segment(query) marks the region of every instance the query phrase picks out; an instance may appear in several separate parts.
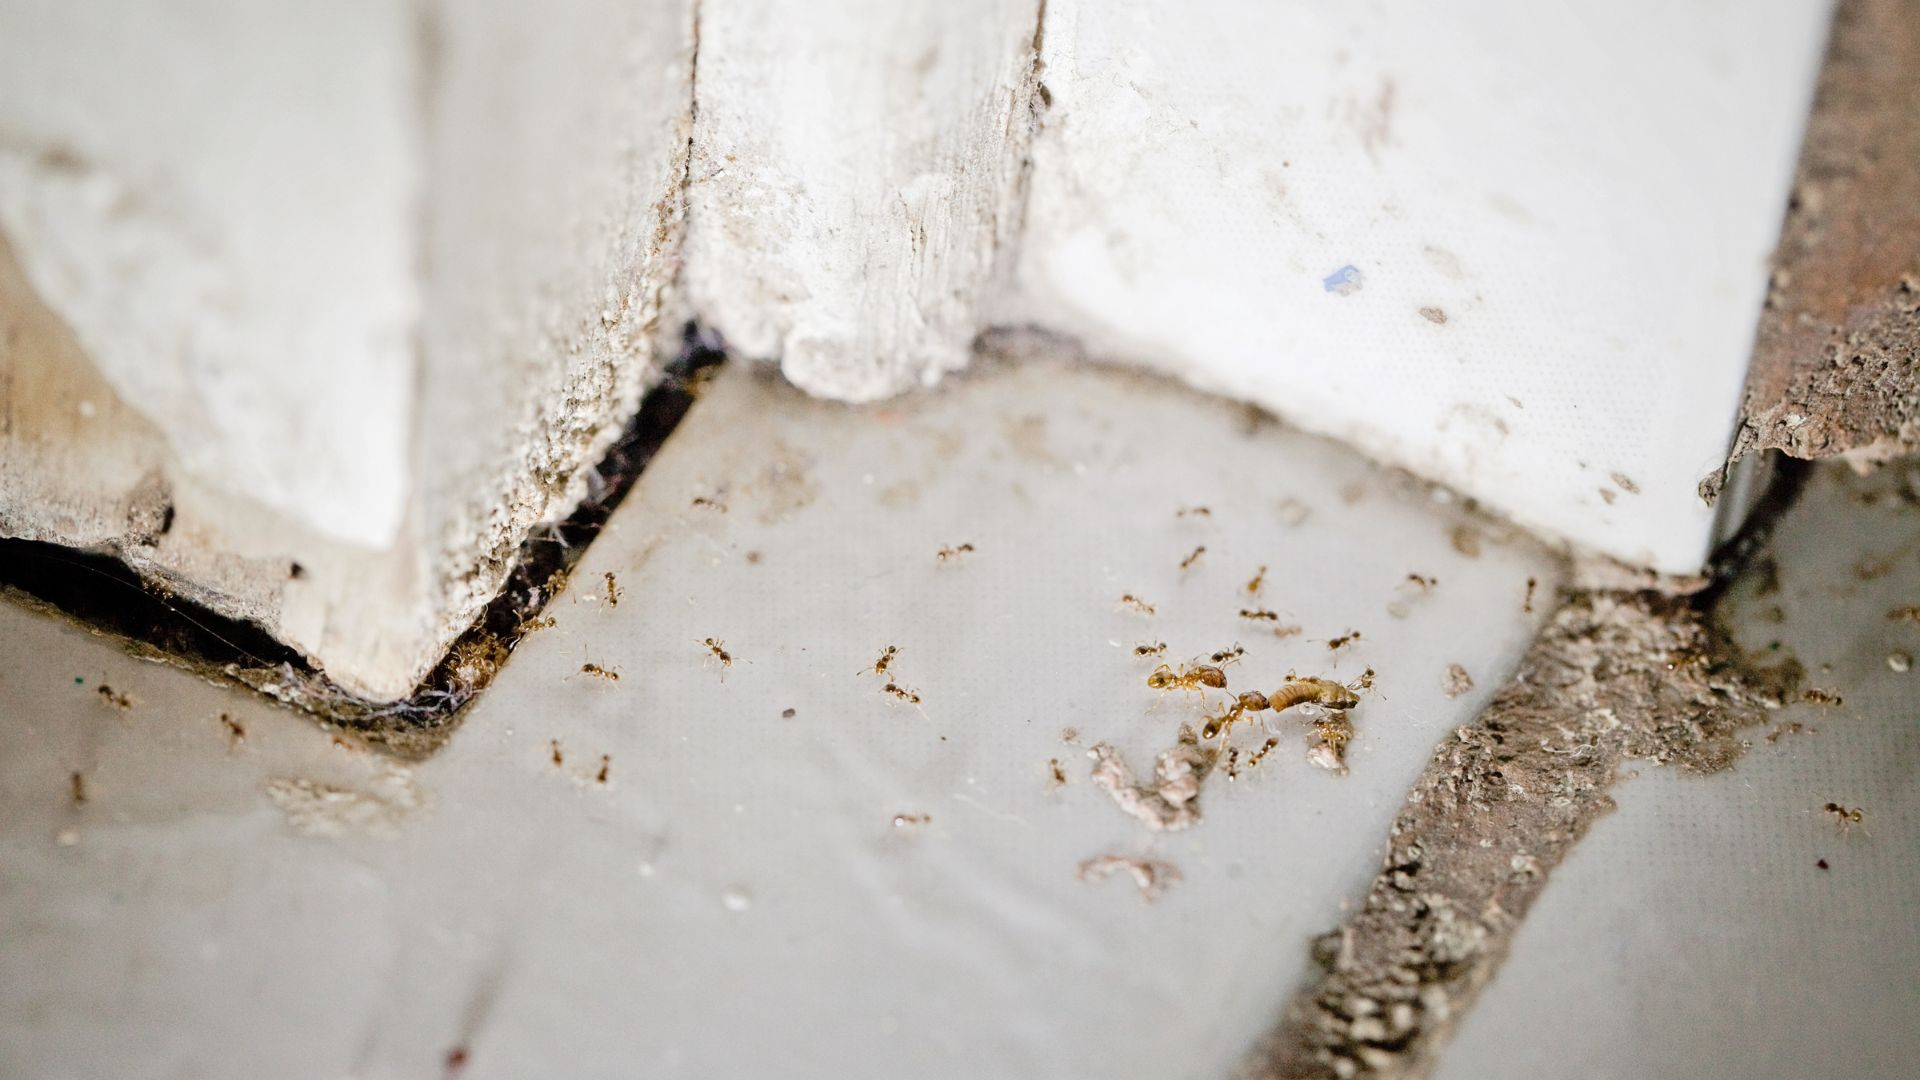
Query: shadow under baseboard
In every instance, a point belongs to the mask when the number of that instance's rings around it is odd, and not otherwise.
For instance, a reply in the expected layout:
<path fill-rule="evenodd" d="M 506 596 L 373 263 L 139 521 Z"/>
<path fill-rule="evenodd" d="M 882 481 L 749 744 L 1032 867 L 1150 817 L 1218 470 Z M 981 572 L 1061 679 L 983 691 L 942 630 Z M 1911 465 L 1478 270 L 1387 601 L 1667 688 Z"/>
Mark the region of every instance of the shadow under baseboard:
<path fill-rule="evenodd" d="M 228 617 L 176 595 L 109 552 L 81 550 L 45 542 L 0 538 L 0 598 L 71 620 L 94 633 L 119 639 L 131 654 L 252 689 L 315 715 L 326 726 L 347 731 L 371 746 L 403 758 L 420 759 L 438 750 L 522 638 L 543 625 L 540 613 L 566 586 L 568 574 L 693 404 L 702 385 L 725 353 L 689 324 L 681 353 L 664 371 L 614 444 L 587 474 L 588 494 L 566 519 L 539 527 L 521 545 L 503 588 L 410 696 L 394 702 L 373 702 L 341 688 L 300 654 L 256 624 Z"/>

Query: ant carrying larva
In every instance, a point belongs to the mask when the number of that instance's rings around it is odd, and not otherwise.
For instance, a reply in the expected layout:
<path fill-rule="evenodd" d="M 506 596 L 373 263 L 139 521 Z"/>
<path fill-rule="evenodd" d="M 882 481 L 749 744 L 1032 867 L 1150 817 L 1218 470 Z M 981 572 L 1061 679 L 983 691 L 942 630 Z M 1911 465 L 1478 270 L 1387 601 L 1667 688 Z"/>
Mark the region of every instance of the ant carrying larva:
<path fill-rule="evenodd" d="M 1328 710 L 1343 711 L 1357 706 L 1360 700 L 1354 690 L 1343 684 L 1315 677 L 1300 677 L 1289 675 L 1281 688 L 1269 694 L 1253 691 L 1240 693 L 1219 716 L 1209 717 L 1201 732 L 1202 737 L 1208 739 L 1231 732 L 1232 726 L 1249 713 L 1268 711 L 1278 712 L 1301 705 L 1316 705 Z"/>

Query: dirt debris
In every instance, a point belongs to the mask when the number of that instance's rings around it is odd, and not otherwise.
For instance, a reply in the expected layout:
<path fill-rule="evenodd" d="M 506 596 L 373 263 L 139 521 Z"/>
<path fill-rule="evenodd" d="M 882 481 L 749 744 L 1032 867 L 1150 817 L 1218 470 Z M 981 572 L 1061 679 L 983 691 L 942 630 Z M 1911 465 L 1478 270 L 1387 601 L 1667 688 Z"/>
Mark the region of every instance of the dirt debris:
<path fill-rule="evenodd" d="M 1156 757 L 1153 784 L 1142 784 L 1117 749 L 1107 742 L 1096 743 L 1087 753 L 1095 761 L 1090 774 L 1092 783 L 1111 797 L 1117 806 L 1153 831 L 1174 831 L 1192 827 L 1202 819 L 1198 799 L 1203 783 L 1217 758 L 1217 750 L 1203 747 L 1191 725 L 1181 725 L 1176 744 Z"/>
<path fill-rule="evenodd" d="M 390 834 L 425 802 L 409 768 L 388 765 L 366 790 L 357 790 L 303 778 L 278 778 L 269 782 L 265 791 L 295 830 L 307 835 L 333 837 L 363 832 Z"/>
<path fill-rule="evenodd" d="M 1737 733 L 1780 704 L 1799 667 L 1790 664 L 1759 679 L 1687 600 L 1659 594 L 1587 592 L 1569 596 L 1486 710 L 1439 746 L 1395 818 L 1383 867 L 1348 924 L 1317 939 L 1312 951 L 1321 972 L 1297 995 L 1282 1021 L 1241 1068 L 1244 1078 L 1424 1076 L 1451 1029 L 1503 960 L 1511 936 L 1552 870 L 1612 802 L 1607 792 L 1626 760 L 1643 759 L 1707 773 L 1726 768 L 1742 750 Z"/>
<path fill-rule="evenodd" d="M 1445 696 L 1450 699 L 1458 698 L 1473 689 L 1474 684 L 1470 674 L 1465 667 L 1457 663 L 1450 663 L 1442 677 L 1442 689 Z"/>
<path fill-rule="evenodd" d="M 1091 883 L 1101 881 L 1119 872 L 1125 872 L 1133 878 L 1143 903 L 1152 903 L 1167 889 L 1183 880 L 1181 872 L 1172 864 L 1160 861 L 1113 854 L 1105 854 L 1083 861 L 1076 872 L 1079 881 Z"/>

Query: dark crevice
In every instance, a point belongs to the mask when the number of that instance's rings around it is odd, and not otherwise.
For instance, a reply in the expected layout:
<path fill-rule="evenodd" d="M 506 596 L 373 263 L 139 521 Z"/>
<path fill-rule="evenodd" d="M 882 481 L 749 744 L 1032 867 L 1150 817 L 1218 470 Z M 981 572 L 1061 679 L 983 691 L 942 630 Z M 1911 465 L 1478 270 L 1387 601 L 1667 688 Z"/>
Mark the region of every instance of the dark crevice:
<path fill-rule="evenodd" d="M 343 689 L 259 625 L 225 616 L 175 594 L 162 582 L 145 577 L 112 551 L 88 551 L 23 539 L 0 539 L 0 596 L 64 616 L 98 633 L 121 639 L 131 653 L 246 686 L 313 713 L 327 724 L 355 732 L 368 743 L 403 757 L 418 758 L 437 750 L 521 639 L 541 626 L 540 612 L 565 586 L 567 576 L 695 401 L 701 386 L 725 356 L 717 340 L 688 325 L 681 350 L 610 449 L 587 475 L 587 496 L 567 519 L 542 526 L 522 542 L 504 587 L 411 696 L 396 702 L 372 702 Z M 290 576 L 303 577 L 302 566 L 290 564 Z"/>

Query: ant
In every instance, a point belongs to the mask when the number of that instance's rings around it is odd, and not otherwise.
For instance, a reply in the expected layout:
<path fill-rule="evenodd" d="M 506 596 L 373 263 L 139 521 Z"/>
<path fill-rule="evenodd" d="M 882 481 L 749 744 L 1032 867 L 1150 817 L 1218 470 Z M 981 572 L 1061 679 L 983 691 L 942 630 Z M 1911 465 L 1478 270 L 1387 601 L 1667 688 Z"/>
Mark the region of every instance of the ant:
<path fill-rule="evenodd" d="M 890 694 L 900 701 L 915 705 L 920 705 L 922 699 L 917 692 L 900 686 L 890 680 L 882 689 L 883 693 Z"/>
<path fill-rule="evenodd" d="M 1163 662 L 1147 677 L 1147 685 L 1158 690 L 1181 689 L 1202 692 L 1205 687 L 1225 689 L 1227 685 L 1226 677 L 1219 667 L 1207 665 L 1182 665 L 1177 671 Z"/>
<path fill-rule="evenodd" d="M 1239 612 L 1240 617 L 1255 621 L 1262 621 L 1277 622 L 1280 616 L 1270 609 L 1248 609 L 1242 608 Z"/>
<path fill-rule="evenodd" d="M 1279 738 L 1269 736 L 1258 750 L 1251 753 L 1246 762 L 1246 768 L 1250 770 L 1255 767 L 1274 749 L 1279 745 Z"/>
<path fill-rule="evenodd" d="M 1848 808 L 1836 802 L 1827 802 L 1824 807 L 1825 811 L 1834 816 L 1843 832 L 1850 830 L 1853 826 L 1862 824 L 1864 817 L 1864 811 L 1859 808 Z"/>
<path fill-rule="evenodd" d="M 1362 636 L 1358 631 L 1350 630 L 1344 634 L 1327 641 L 1328 650 L 1336 653 L 1341 649 L 1350 645 L 1360 640 Z"/>
<path fill-rule="evenodd" d="M 1209 658 L 1212 664 L 1222 667 L 1238 662 L 1245 653 L 1244 647 L 1238 643 L 1230 648 L 1214 652 Z"/>
<path fill-rule="evenodd" d="M 1153 605 L 1129 593 L 1122 596 L 1119 602 L 1125 606 L 1129 606 L 1141 613 L 1150 616 L 1155 614 L 1155 609 Z"/>
<path fill-rule="evenodd" d="M 962 543 L 956 547 L 942 546 L 936 554 L 938 560 L 944 562 L 956 559 L 963 555 L 972 553 L 975 549 L 971 543 Z"/>
<path fill-rule="evenodd" d="M 735 659 L 724 647 L 724 642 L 712 637 L 703 638 L 700 643 L 706 647 L 712 658 L 716 659 L 725 667 L 731 668 Z"/>
<path fill-rule="evenodd" d="M 890 644 L 884 648 L 883 652 L 870 668 L 862 668 L 858 674 L 865 674 L 870 672 L 876 675 L 885 675 L 899 651 L 897 647 Z"/>
<path fill-rule="evenodd" d="M 1256 690 L 1240 693 L 1219 716 L 1209 717 L 1199 733 L 1203 739 L 1211 739 L 1218 735 L 1230 733 L 1232 726 L 1248 713 L 1266 711 L 1273 706 L 1268 696 Z"/>
<path fill-rule="evenodd" d="M 1180 562 L 1180 569 L 1184 572 L 1190 570 L 1191 568 L 1207 550 L 1205 545 L 1199 545 L 1188 555 Z"/>
<path fill-rule="evenodd" d="M 1253 578 L 1249 580 L 1245 586 L 1245 591 L 1250 595 L 1256 595 L 1261 591 L 1268 568 L 1263 564 L 1258 569 Z"/>
<path fill-rule="evenodd" d="M 1163 655 L 1167 647 L 1166 642 L 1157 642 L 1151 645 L 1141 644 L 1136 646 L 1133 651 L 1135 656 L 1142 658 Z"/>
<path fill-rule="evenodd" d="M 1196 517 L 1211 517 L 1212 513 L 1211 508 L 1204 506 L 1194 506 L 1178 510 L 1175 517 L 1184 518 L 1191 516 Z"/>
<path fill-rule="evenodd" d="M 1349 771 L 1344 759 L 1345 748 L 1354 736 L 1353 726 L 1345 712 L 1339 712 L 1313 721 L 1313 731 L 1318 743 L 1310 749 L 1307 755 L 1308 762 L 1343 776 Z"/>
<path fill-rule="evenodd" d="M 617 607 L 621 594 L 621 590 L 618 585 L 614 573 L 606 572 L 604 576 L 605 594 L 609 608 Z"/>
<path fill-rule="evenodd" d="M 611 682 L 617 682 L 620 678 L 618 672 L 593 663 L 583 663 L 580 669 L 581 673 L 589 675 Z"/>

